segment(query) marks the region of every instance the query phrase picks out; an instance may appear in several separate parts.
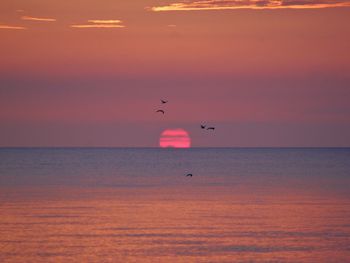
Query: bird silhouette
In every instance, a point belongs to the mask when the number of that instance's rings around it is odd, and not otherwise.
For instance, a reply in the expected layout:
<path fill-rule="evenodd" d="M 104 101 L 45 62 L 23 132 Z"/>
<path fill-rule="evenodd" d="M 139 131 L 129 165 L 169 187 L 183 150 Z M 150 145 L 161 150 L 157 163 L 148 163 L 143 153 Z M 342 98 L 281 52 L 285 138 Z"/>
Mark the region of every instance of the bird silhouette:
<path fill-rule="evenodd" d="M 206 125 L 201 125 L 201 129 L 205 129 L 206 127 Z"/>
<path fill-rule="evenodd" d="M 168 102 L 167 100 L 161 100 L 161 103 L 164 104 Z"/>
<path fill-rule="evenodd" d="M 156 112 L 158 113 L 159 112 L 163 114 L 166 112 L 163 110 L 157 110 Z"/>
<path fill-rule="evenodd" d="M 207 130 L 215 130 L 215 127 L 208 127 Z"/>
<path fill-rule="evenodd" d="M 192 174 L 190 173 L 185 176 L 187 177 L 189 176 L 192 177 Z"/>

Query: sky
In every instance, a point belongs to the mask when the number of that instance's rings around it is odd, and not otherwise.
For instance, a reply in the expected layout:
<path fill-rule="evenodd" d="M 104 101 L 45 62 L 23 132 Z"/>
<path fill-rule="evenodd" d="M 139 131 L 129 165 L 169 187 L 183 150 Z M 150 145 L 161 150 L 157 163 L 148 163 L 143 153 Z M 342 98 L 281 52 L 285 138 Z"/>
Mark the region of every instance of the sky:
<path fill-rule="evenodd" d="M 182 129 L 188 132 L 192 147 L 350 147 L 350 0 L 207 0 L 203 1 L 107 0 L 66 1 L 56 0 L 2 0 L 0 4 L 0 147 L 76 147 L 158 147 L 161 134 L 168 129 Z M 201 124 L 216 127 L 214 132 L 200 129 Z M 155 112 L 163 108 L 165 115 Z M 170 100 L 162 105 L 160 99 Z"/>

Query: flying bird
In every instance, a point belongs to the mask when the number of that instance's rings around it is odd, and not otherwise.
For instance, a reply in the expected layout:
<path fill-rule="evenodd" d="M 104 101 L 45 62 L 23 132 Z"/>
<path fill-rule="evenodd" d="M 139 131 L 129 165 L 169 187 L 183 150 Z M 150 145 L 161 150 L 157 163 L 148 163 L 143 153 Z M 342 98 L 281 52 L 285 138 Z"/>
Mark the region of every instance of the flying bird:
<path fill-rule="evenodd" d="M 167 100 L 161 100 L 161 103 L 164 104 L 168 102 Z"/>
<path fill-rule="evenodd" d="M 163 114 L 166 112 L 163 110 L 157 110 L 156 112 L 158 113 L 159 112 Z"/>
<path fill-rule="evenodd" d="M 206 125 L 201 125 L 201 129 L 205 129 L 206 127 Z"/>
<path fill-rule="evenodd" d="M 215 130 L 215 127 L 208 127 L 207 130 Z"/>
<path fill-rule="evenodd" d="M 192 177 L 192 174 L 190 173 L 185 176 L 187 177 L 189 176 Z"/>

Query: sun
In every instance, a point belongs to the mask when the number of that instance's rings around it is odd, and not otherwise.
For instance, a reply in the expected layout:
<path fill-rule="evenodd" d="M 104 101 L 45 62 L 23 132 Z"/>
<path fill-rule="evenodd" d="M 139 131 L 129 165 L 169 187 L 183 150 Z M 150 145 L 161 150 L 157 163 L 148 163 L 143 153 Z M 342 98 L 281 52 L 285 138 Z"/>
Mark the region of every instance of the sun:
<path fill-rule="evenodd" d="M 191 144 L 191 140 L 187 131 L 183 130 L 185 129 L 177 128 L 179 129 L 167 129 L 163 131 L 160 137 L 159 143 L 161 148 L 169 148 L 167 147 L 176 148 L 190 148 Z"/>

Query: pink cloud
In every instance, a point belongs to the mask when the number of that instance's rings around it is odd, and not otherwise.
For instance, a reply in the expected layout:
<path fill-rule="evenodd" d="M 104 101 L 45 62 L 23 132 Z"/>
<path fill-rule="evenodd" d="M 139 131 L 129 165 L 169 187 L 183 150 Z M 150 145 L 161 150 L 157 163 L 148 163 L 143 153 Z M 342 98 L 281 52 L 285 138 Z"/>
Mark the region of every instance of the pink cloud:
<path fill-rule="evenodd" d="M 251 9 L 310 9 L 321 8 L 344 7 L 350 7 L 350 0 L 200 0 L 198 1 L 177 2 L 168 5 L 160 6 L 156 6 L 151 8 L 152 11 L 182 11 L 205 10 L 218 10 Z"/>

